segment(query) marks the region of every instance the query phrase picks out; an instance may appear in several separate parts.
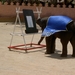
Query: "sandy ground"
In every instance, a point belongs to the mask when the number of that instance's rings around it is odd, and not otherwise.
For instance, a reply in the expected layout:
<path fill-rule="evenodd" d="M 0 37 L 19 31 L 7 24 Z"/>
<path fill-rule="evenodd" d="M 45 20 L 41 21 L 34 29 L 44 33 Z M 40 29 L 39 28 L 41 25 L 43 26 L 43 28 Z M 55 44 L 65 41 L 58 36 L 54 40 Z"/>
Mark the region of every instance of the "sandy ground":
<path fill-rule="evenodd" d="M 8 47 L 10 44 L 11 36 L 10 34 L 13 30 L 14 25 L 12 23 L 8 23 L 6 26 L 6 23 L 0 23 L 0 75 L 75 75 L 75 58 L 71 57 L 72 52 L 72 48 L 69 42 L 68 47 L 68 56 L 69 57 L 65 58 L 60 57 L 62 47 L 59 39 L 56 40 L 56 50 L 54 54 L 52 54 L 46 55 L 45 53 L 46 49 L 45 48 L 41 49 L 40 48 L 35 50 L 31 50 L 27 52 L 29 53 L 24 53 L 26 52 L 21 50 L 17 51 L 18 50 L 9 51 Z M 13 43 L 13 45 L 20 44 L 22 44 L 24 42 L 22 37 L 20 36 L 14 36 Z M 40 34 L 36 34 L 34 40 L 34 41 L 36 44 L 39 39 L 40 37 Z M 27 40 L 26 38 L 26 42 L 29 42 L 31 38 L 32 35 L 30 35 L 26 36 Z M 18 25 L 16 30 L 19 32 L 20 30 L 19 31 L 19 27 Z M 45 41 L 43 41 L 42 44 L 45 44 Z M 24 30 L 24 27 L 23 28 Z"/>

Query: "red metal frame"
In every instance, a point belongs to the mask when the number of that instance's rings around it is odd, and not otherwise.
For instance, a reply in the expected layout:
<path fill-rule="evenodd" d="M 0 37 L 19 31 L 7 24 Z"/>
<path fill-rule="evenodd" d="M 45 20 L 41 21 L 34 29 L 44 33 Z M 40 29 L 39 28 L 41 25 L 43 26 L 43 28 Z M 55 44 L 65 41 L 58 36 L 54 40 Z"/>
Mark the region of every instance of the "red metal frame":
<path fill-rule="evenodd" d="M 28 44 L 24 44 L 12 46 L 7 47 L 9 48 L 9 50 L 13 49 L 18 50 L 25 50 L 25 51 L 34 49 L 46 47 L 46 45 L 44 45 L 40 44 L 40 45 L 34 43 L 30 43 Z M 26 47 L 21 48 L 19 48 L 23 46 L 25 46 L 27 47 L 25 48 Z M 26 46 L 28 46 L 29 44 L 30 46 L 30 48 Z"/>

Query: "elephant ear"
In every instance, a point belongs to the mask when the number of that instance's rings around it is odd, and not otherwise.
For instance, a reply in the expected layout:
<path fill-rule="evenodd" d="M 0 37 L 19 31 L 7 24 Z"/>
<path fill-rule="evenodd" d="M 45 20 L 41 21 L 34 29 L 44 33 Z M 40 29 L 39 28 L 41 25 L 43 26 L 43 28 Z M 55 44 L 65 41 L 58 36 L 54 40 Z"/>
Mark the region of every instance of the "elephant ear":
<path fill-rule="evenodd" d="M 41 18 L 36 21 L 37 24 L 41 27 L 42 31 L 43 31 L 47 24 L 48 17 L 43 17 L 45 18 Z"/>
<path fill-rule="evenodd" d="M 48 19 L 48 17 L 43 17 L 45 18 L 41 18 L 37 19 L 36 23 L 40 25 L 42 27 L 44 23 L 45 25 L 45 27 Z"/>

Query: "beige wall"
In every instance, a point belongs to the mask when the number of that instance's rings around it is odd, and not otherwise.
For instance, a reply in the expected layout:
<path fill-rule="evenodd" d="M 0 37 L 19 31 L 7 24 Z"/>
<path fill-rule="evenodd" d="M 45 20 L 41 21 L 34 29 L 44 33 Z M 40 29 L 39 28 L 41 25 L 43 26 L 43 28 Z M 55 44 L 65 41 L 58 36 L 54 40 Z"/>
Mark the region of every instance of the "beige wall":
<path fill-rule="evenodd" d="M 30 6 L 30 4 L 27 5 L 29 6 L 26 6 L 23 4 L 20 6 L 19 5 L 18 3 L 15 5 L 14 6 L 12 2 L 11 5 L 7 5 L 7 4 L 6 2 L 3 6 L 1 2 L 0 3 L 0 21 L 15 21 L 16 13 L 16 7 L 21 7 L 20 8 L 21 10 L 24 9 L 32 9 L 34 11 L 35 10 L 36 12 L 36 6 L 37 8 L 36 4 L 33 5 L 35 6 Z M 52 7 L 48 7 L 46 3 L 45 7 L 40 6 L 42 5 L 40 4 L 38 7 L 38 8 L 42 7 L 42 11 L 41 17 L 47 17 L 51 15 L 66 15 L 74 19 L 75 21 L 75 7 L 73 8 L 72 9 L 70 5 L 69 8 L 65 8 L 65 6 L 64 4 L 62 8 L 59 7 L 59 4 L 57 7 L 53 7 L 53 5 L 50 6 Z M 21 19 L 23 22 L 23 14 L 20 14 Z M 35 14 L 36 19 L 37 18 L 37 14 Z"/>

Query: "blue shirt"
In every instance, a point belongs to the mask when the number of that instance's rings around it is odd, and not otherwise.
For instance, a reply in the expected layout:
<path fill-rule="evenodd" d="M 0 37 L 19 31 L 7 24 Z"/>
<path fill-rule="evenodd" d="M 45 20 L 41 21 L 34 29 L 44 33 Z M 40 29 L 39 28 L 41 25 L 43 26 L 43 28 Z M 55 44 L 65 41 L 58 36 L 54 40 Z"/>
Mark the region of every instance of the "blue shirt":
<path fill-rule="evenodd" d="M 50 16 L 48 19 L 46 27 L 43 32 L 42 35 L 42 36 L 46 36 L 47 37 L 57 32 L 64 31 L 66 30 L 66 27 L 68 23 L 72 21 L 72 19 L 70 17 L 66 16 L 59 15 L 57 16 Z"/>

